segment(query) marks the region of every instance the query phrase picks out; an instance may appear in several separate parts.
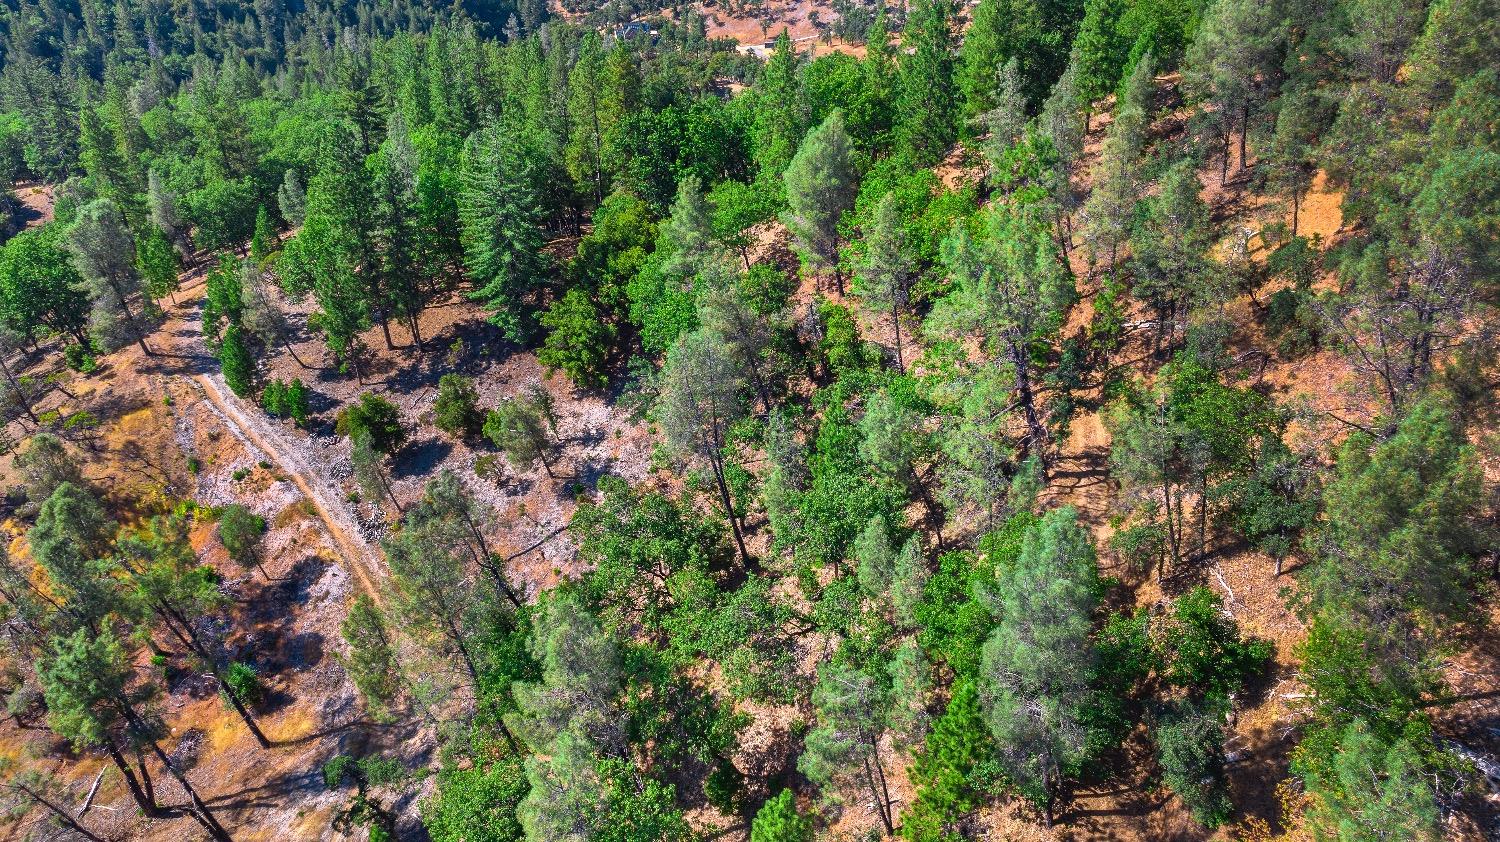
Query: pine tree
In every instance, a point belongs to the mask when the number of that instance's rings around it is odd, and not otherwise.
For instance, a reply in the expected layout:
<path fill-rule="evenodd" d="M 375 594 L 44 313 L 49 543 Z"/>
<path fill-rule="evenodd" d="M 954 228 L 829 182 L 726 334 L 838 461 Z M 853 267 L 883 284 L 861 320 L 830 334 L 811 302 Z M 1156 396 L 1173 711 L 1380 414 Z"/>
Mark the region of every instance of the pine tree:
<path fill-rule="evenodd" d="M 1027 109 L 1019 69 L 1019 61 L 1013 56 L 1001 66 L 998 72 L 998 80 L 995 90 L 993 107 L 979 115 L 988 135 L 984 150 L 991 167 L 998 170 L 1005 155 L 1018 142 L 1022 140 L 1027 124 Z"/>
<path fill-rule="evenodd" d="M 339 660 L 375 718 L 379 720 L 387 716 L 401 691 L 401 677 L 390 630 L 383 612 L 366 593 L 356 597 L 341 627 L 341 635 L 350 649 L 348 655 L 339 656 Z"/>
<path fill-rule="evenodd" d="M 271 252 L 277 243 L 277 236 L 271 221 L 266 206 L 262 204 L 257 211 L 254 231 L 251 239 L 248 255 L 251 262 L 258 264 L 262 263 Z"/>
<path fill-rule="evenodd" d="M 891 700 L 873 676 L 850 667 L 831 663 L 822 666 L 812 700 L 819 724 L 806 736 L 806 748 L 798 763 L 799 770 L 825 787 L 844 777 L 859 781 L 872 802 L 888 836 L 894 833 L 894 818 L 889 790 L 877 747 L 886 731 Z"/>
<path fill-rule="evenodd" d="M 741 396 L 743 375 L 725 350 L 725 339 L 709 331 L 699 330 L 682 337 L 668 355 L 657 405 L 657 417 L 670 447 L 680 456 L 701 460 L 710 468 L 724 516 L 730 523 L 742 564 L 750 572 L 758 568 L 745 546 L 741 522 L 731 497 L 726 472 L 725 450 L 730 427 L 745 414 Z"/>
<path fill-rule="evenodd" d="M 248 398 L 253 393 L 256 370 L 255 361 L 246 343 L 244 333 L 238 323 L 232 323 L 226 328 L 218 348 L 218 357 L 225 382 L 236 395 L 242 398 Z"/>
<path fill-rule="evenodd" d="M 1051 825 L 1054 803 L 1065 777 L 1073 773 L 1087 754 L 1082 715 L 1094 653 L 1091 618 L 1100 594 L 1092 542 L 1071 508 L 1053 509 L 1025 533 L 1022 550 L 1014 566 L 1003 573 L 997 587 L 1000 621 L 984 645 L 980 679 L 986 717 L 1002 763 L 1012 782 L 1042 810 L 1045 822 Z"/>
<path fill-rule="evenodd" d="M 783 31 L 776 39 L 774 48 L 756 88 L 758 106 L 755 110 L 755 157 L 759 164 L 761 178 L 774 183 L 779 181 L 793 158 L 809 120 L 799 70 L 800 61 L 787 32 Z"/>
<path fill-rule="evenodd" d="M 897 112 L 899 120 L 896 130 L 899 145 L 918 165 L 927 165 L 942 160 L 957 137 L 959 124 L 959 103 L 954 81 L 954 37 L 952 21 L 956 13 L 954 0 L 918 0 L 910 12 L 904 36 L 905 43 L 912 52 L 901 64 Z"/>
<path fill-rule="evenodd" d="M 912 307 L 912 287 L 915 281 L 913 262 L 909 256 L 904 227 L 892 193 L 887 193 L 879 202 L 865 234 L 864 257 L 855 275 L 855 291 L 871 310 L 889 314 L 893 322 L 897 370 L 904 374 L 901 335 L 901 319 Z"/>
<path fill-rule="evenodd" d="M 266 520 L 239 504 L 229 504 L 219 512 L 218 531 L 220 539 L 231 559 L 243 568 L 257 568 L 268 582 L 271 578 L 264 568 L 261 550 L 261 543 L 266 530 Z"/>
<path fill-rule="evenodd" d="M 127 301 L 140 290 L 140 276 L 135 265 L 135 247 L 134 240 L 118 207 L 108 199 L 98 199 L 79 209 L 77 218 L 68 234 L 68 247 L 79 274 L 90 287 L 96 302 L 105 299 L 118 306 L 128 332 L 146 356 L 155 356 L 144 340 L 144 328 Z"/>
<path fill-rule="evenodd" d="M 277 192 L 278 206 L 282 217 L 290 226 L 301 226 L 304 221 L 306 209 L 306 196 L 299 175 L 295 169 L 287 169 Z"/>
<path fill-rule="evenodd" d="M 417 349 L 421 348 L 419 318 L 425 302 L 421 270 L 430 262 L 422 250 L 422 238 L 417 226 L 420 216 L 417 179 L 418 157 L 404 120 L 399 111 L 393 111 L 388 125 L 386 138 L 374 160 L 375 225 L 373 234 L 380 268 L 374 299 L 379 307 L 380 321 L 388 346 L 392 347 L 387 320 L 389 314 L 405 321 Z"/>
<path fill-rule="evenodd" d="M 492 311 L 490 318 L 512 342 L 528 335 L 532 317 L 526 306 L 529 293 L 547 272 L 547 260 L 542 251 L 541 202 L 536 192 L 537 138 L 518 133 L 517 125 L 494 123 L 471 135 L 464 148 L 459 209 L 466 268 L 476 288 L 469 295 Z"/>
<path fill-rule="evenodd" d="M 795 795 L 791 789 L 782 789 L 780 793 L 766 801 L 757 812 L 751 824 L 750 835 L 751 842 L 812 842 L 814 835 L 812 821 L 798 810 Z"/>
<path fill-rule="evenodd" d="M 538 461 L 542 462 L 545 471 L 550 478 L 554 476 L 549 455 L 554 446 L 545 407 L 534 398 L 523 396 L 501 401 L 485 418 L 483 428 L 485 436 L 504 452 L 516 471 L 528 470 Z"/>
<path fill-rule="evenodd" d="M 1030 195 L 1014 197 L 1011 202 L 987 212 L 986 224 L 977 243 L 964 228 L 957 226 L 943 246 L 943 259 L 958 287 L 939 303 L 923 328 L 940 336 L 974 336 L 997 363 L 1008 366 L 1014 398 L 1027 427 L 1026 446 L 1031 453 L 1044 454 L 1048 435 L 1039 403 L 1033 344 L 1054 337 L 1056 328 L 1076 296 L 1070 274 L 1062 267 L 1045 221 L 1039 217 L 1043 210 L 1033 189 Z"/>
<path fill-rule="evenodd" d="M 1092 105 L 1114 89 L 1122 77 L 1131 46 L 1120 32 L 1120 20 L 1129 5 L 1123 0 L 1087 0 L 1083 19 L 1073 47 L 1078 58 L 1076 83 L 1078 96 L 1087 114 L 1092 111 Z"/>
<path fill-rule="evenodd" d="M 785 179 L 788 209 L 784 220 L 796 239 L 805 266 L 813 270 L 831 269 L 841 294 L 843 290 L 843 275 L 839 268 L 839 222 L 842 214 L 852 206 L 857 190 L 850 143 L 841 114 L 835 110 L 823 123 L 808 134 L 786 170 Z"/>
<path fill-rule="evenodd" d="M 179 275 L 181 267 L 178 255 L 168 238 L 159 228 L 149 225 L 136 241 L 136 264 L 142 278 L 144 293 L 153 300 L 157 301 L 175 293 L 180 286 Z"/>
<path fill-rule="evenodd" d="M 700 179 L 695 174 L 689 174 L 679 182 L 678 191 L 669 216 L 659 226 L 658 252 L 663 255 L 661 265 L 663 271 L 684 278 L 693 278 L 719 256 L 719 248 L 714 244 L 710 208 L 704 196 Z"/>
<path fill-rule="evenodd" d="M 588 31 L 579 43 L 577 56 L 568 77 L 568 112 L 571 124 L 566 153 L 569 171 L 579 188 L 592 194 L 595 202 L 601 202 L 607 192 L 605 147 L 607 135 L 611 128 L 604 99 L 605 54 L 598 33 Z"/>
<path fill-rule="evenodd" d="M 1085 232 L 1092 259 L 1096 261 L 1106 254 L 1112 270 L 1117 264 L 1119 247 L 1128 239 L 1130 225 L 1141 190 L 1139 163 L 1145 145 L 1146 114 L 1137 103 L 1127 102 L 1122 104 L 1113 122 L 1109 125 L 1094 173 L 1095 186 L 1084 206 Z"/>
<path fill-rule="evenodd" d="M 157 170 L 153 169 L 147 173 L 148 194 L 148 207 L 152 224 L 164 234 L 183 257 L 189 256 L 192 250 L 187 227 L 180 215 L 176 194 L 167 187 Z"/>
<path fill-rule="evenodd" d="M 174 777 L 187 795 L 191 806 L 189 813 L 217 842 L 229 842 L 230 837 L 184 775 L 162 749 L 154 737 L 154 731 L 125 692 L 132 670 L 126 651 L 116 636 L 109 630 L 95 637 L 81 629 L 67 637 L 53 639 L 51 658 L 39 665 L 39 675 L 47 694 L 50 721 L 55 729 L 81 746 L 104 744 L 147 815 L 161 815 L 162 809 L 141 790 L 136 776 L 124 762 L 108 733 L 118 725 L 128 733 L 129 739 L 147 748 Z"/>

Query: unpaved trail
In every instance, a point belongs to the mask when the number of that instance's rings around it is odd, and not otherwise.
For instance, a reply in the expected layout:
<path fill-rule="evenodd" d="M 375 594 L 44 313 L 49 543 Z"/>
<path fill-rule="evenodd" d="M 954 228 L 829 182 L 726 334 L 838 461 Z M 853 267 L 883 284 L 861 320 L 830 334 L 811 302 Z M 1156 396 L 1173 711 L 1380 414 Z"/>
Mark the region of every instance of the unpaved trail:
<path fill-rule="evenodd" d="M 317 517 L 342 557 L 346 568 L 355 576 L 362 590 L 379 605 L 383 605 L 382 592 L 377 583 L 384 578 L 374 550 L 362 537 L 347 508 L 340 504 L 342 491 L 323 474 L 311 468 L 298 453 L 298 447 L 283 427 L 257 411 L 243 411 L 244 402 L 232 394 L 218 372 L 193 371 L 189 377 L 210 404 L 229 432 L 288 477 L 311 504 Z M 170 319 L 157 332 L 173 354 L 192 360 L 205 359 L 210 356 L 203 339 L 201 319 L 195 317 L 204 289 L 201 283 L 188 284 L 200 270 L 186 274 L 175 304 L 168 308 Z"/>
<path fill-rule="evenodd" d="M 358 579 L 363 590 L 378 604 L 382 604 L 381 591 L 375 582 L 381 578 L 371 548 L 358 535 L 358 528 L 350 519 L 346 508 L 329 502 L 338 499 L 337 490 L 313 478 L 318 475 L 306 466 L 284 437 L 283 431 L 253 414 L 242 413 L 238 405 L 241 401 L 222 386 L 219 375 L 194 374 L 192 379 L 211 403 L 231 433 L 257 450 L 271 463 L 289 478 L 312 504 L 318 518 L 336 545 L 348 568 Z"/>

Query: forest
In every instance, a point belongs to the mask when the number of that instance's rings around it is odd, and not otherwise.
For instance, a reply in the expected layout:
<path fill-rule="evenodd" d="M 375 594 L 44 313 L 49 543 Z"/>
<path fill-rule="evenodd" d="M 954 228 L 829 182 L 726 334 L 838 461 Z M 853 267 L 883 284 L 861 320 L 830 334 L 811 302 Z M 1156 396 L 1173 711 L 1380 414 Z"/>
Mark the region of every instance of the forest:
<path fill-rule="evenodd" d="M 958 842 L 962 840 L 1487 841 L 1500 822 L 1500 0 L 948 0 L 706 3 L 4 0 L 0 83 L 0 834 L 32 840 L 351 839 L 451 842 Z M 768 49 L 709 34 L 756 15 Z M 790 37 L 799 14 L 819 35 Z"/>

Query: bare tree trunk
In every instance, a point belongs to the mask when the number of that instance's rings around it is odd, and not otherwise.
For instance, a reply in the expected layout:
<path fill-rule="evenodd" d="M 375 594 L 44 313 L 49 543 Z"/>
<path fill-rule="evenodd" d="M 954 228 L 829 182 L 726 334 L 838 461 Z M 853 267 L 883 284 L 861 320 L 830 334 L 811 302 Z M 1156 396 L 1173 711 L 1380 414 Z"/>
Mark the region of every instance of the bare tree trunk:
<path fill-rule="evenodd" d="M 4 355 L 0 352 L 0 369 L 14 390 L 25 413 L 34 424 L 39 422 L 32 408 L 30 400 L 19 382 L 12 372 L 9 366 L 4 360 Z"/>
<path fill-rule="evenodd" d="M 750 555 L 745 545 L 741 526 L 735 514 L 732 501 L 724 474 L 724 470 L 721 458 L 715 454 L 709 458 L 725 513 L 731 525 L 733 536 L 746 574 L 752 574 L 759 571 L 759 564 Z"/>
<path fill-rule="evenodd" d="M 892 314 L 894 330 L 896 363 L 897 363 L 898 372 L 904 375 L 905 373 L 902 351 L 901 331 L 899 315 L 900 313 L 899 308 L 893 301 L 892 308 Z"/>
<path fill-rule="evenodd" d="M 120 772 L 133 798 L 144 815 L 151 817 L 160 817 L 166 814 L 165 810 L 156 802 L 147 777 L 144 785 L 114 745 L 106 739 L 104 743 L 107 754 Z"/>
<path fill-rule="evenodd" d="M 91 832 L 74 819 L 68 811 L 47 798 L 41 793 L 23 783 L 11 784 L 12 788 L 24 794 L 35 803 L 44 807 L 59 821 L 67 828 L 83 836 L 92 842 L 105 842 L 105 840 Z"/>

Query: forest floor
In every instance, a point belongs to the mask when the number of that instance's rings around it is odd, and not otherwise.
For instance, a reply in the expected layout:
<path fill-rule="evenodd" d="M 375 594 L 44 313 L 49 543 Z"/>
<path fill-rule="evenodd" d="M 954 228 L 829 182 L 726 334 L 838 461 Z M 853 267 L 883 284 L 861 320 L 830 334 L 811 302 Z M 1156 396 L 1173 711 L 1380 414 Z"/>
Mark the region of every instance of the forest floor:
<path fill-rule="evenodd" d="M 88 454 L 89 474 L 118 501 L 195 499 L 207 505 L 241 502 L 267 517 L 270 581 L 232 565 L 208 527 L 195 532 L 194 545 L 223 575 L 237 601 L 231 646 L 260 670 L 272 693 L 259 719 L 276 746 L 261 751 L 202 674 L 168 674 L 160 708 L 171 731 L 166 745 L 238 840 L 329 838 L 329 821 L 349 796 L 323 787 L 319 766 L 337 753 L 387 752 L 416 770 L 432 766 L 431 733 L 418 721 L 386 727 L 366 720 L 337 660 L 339 624 L 354 593 L 378 594 L 386 575 L 378 545 L 387 513 L 354 496 L 347 445 L 331 428 L 338 409 L 365 391 L 379 391 L 399 406 L 412 438 L 393 461 L 394 494 L 408 505 L 437 470 L 453 470 L 496 515 L 488 534 L 498 552 L 516 557 L 508 573 L 532 595 L 579 570 L 565 527 L 581 494 L 607 473 L 675 488 L 681 478 L 652 467 L 653 431 L 633 414 L 631 394 L 579 394 L 561 377 L 547 377 L 531 353 L 504 343 L 475 306 L 455 296 L 423 314 L 421 354 L 400 326 L 392 326 L 398 348 L 388 350 L 379 327 L 363 335 L 370 352 L 363 385 L 335 370 L 321 342 L 305 328 L 310 304 L 292 305 L 296 357 L 279 350 L 271 356 L 267 378 L 302 378 L 312 390 L 315 417 L 303 431 L 230 394 L 201 340 L 202 268 L 185 274 L 183 289 L 150 340 L 156 357 L 131 347 L 108 356 L 87 376 L 59 370 L 56 353 L 25 360 L 29 374 L 58 376 L 38 410 L 99 420 L 74 426 L 66 436 Z M 1101 549 L 1103 572 L 1126 581 L 1135 604 L 1148 609 L 1198 583 L 1215 589 L 1243 629 L 1276 644 L 1272 674 L 1237 705 L 1229 743 L 1236 821 L 1261 820 L 1277 828 L 1296 715 L 1295 649 L 1305 630 L 1287 604 L 1296 579 L 1274 576 L 1270 559 L 1240 548 L 1223 546 L 1202 569 L 1170 576 L 1163 585 L 1122 567 Z M 1059 827 L 1048 831 L 1012 803 L 981 812 L 974 829 L 989 838 L 1015 840 L 1198 840 L 1239 838 L 1239 826 L 1206 834 L 1153 778 L 1148 745 L 1140 729 L 1101 775 L 1080 783 L 1062 804 Z M 1256 302 L 1244 296 L 1228 305 L 1247 382 L 1300 411 L 1290 443 L 1323 448 L 1344 433 L 1328 412 L 1359 421 L 1372 411 L 1343 359 L 1327 350 L 1289 361 L 1265 352 Z M 539 386 L 555 399 L 563 443 L 554 478 L 540 469 L 515 472 L 490 447 L 451 440 L 432 426 L 431 405 L 439 376 L 453 370 L 474 378 L 483 406 Z M 1044 503 L 1074 505 L 1104 547 L 1121 505 L 1109 471 L 1110 438 L 1096 394 L 1088 396 L 1059 445 Z M 1433 711 L 1441 735 L 1481 757 L 1500 758 L 1500 644 L 1493 622 L 1455 652 L 1447 675 L 1462 702 Z M 86 820 L 115 837 L 171 841 L 197 832 L 187 819 L 150 823 L 138 818 L 119 777 L 108 771 Z M 746 771 L 787 770 L 793 722 L 810 714 L 795 707 L 744 705 L 753 718 L 737 760 Z M 103 765 L 100 757 L 75 758 L 44 731 L 20 729 L 12 719 L 0 726 L 0 756 L 45 756 L 79 803 Z M 1289 209 L 1252 199 L 1236 163 L 1225 187 L 1212 167 L 1201 176 L 1217 220 L 1254 232 Z M 1500 839 L 1500 798 L 1475 794 L 1447 822 L 1451 840 Z M 1300 208 L 1303 233 L 1318 233 L 1326 246 L 1342 236 L 1338 195 L 1319 180 Z M 1098 283 L 1081 247 L 1072 253 L 1082 297 L 1065 330 L 1071 334 L 1087 328 Z M 870 806 L 852 798 L 833 826 L 834 838 L 853 840 L 878 826 Z M 1152 369 L 1147 326 L 1132 332 L 1113 364 Z M 394 802 L 404 828 L 417 836 L 417 805 L 432 789 L 422 782 Z M 692 818 L 726 842 L 744 840 L 744 828 L 700 808 Z M 886 749 L 898 811 L 912 796 L 901 757 Z M 17 190 L 35 224 L 51 216 L 46 188 Z M 960 155 L 942 169 L 949 185 L 976 176 Z M 784 259 L 785 231 L 772 224 L 765 232 L 766 249 Z M 869 338 L 892 346 L 889 322 L 865 318 Z M 1097 153 L 1107 118 L 1090 133 L 1082 173 Z M 158 769 L 158 788 L 169 803 L 182 797 Z M 810 305 L 815 291 L 806 284 L 797 297 L 795 317 Z M 1493 448 L 1483 448 L 1490 481 L 1500 478 Z M 36 814 L 0 829 L 18 837 Z M 0 486 L 15 482 L 8 459 L 0 463 Z M 809 640 L 803 663 L 811 672 L 819 644 Z M 30 432 L 17 422 L 9 432 L 17 439 Z"/>

